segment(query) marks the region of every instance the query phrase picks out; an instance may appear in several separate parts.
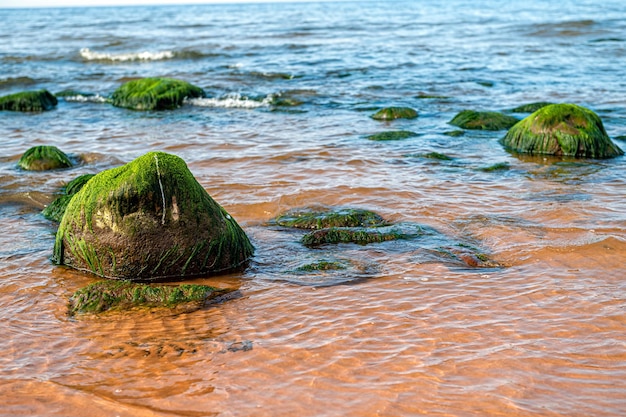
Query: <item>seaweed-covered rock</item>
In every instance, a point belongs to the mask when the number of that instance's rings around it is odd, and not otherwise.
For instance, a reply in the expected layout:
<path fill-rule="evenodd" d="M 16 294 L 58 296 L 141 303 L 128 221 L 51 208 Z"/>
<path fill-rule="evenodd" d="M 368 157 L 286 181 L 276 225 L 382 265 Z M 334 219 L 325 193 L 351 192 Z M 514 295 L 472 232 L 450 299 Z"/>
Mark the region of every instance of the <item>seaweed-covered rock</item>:
<path fill-rule="evenodd" d="M 489 111 L 481 112 L 470 110 L 465 110 L 458 113 L 449 123 L 464 129 L 477 130 L 485 130 L 494 131 L 508 129 L 520 120 L 519 119 L 502 113 Z"/>
<path fill-rule="evenodd" d="M 307 234 L 302 237 L 302 245 L 309 247 L 313 247 L 325 244 L 352 243 L 363 245 L 373 243 L 378 243 L 406 238 L 406 236 L 400 232 L 395 230 L 387 231 L 380 231 L 375 229 L 361 228 L 342 228 L 333 227 L 313 231 Z"/>
<path fill-rule="evenodd" d="M 504 146 L 513 151 L 522 153 L 597 158 L 607 158 L 622 155 L 623 151 L 610 140 L 598 115 L 589 109 L 573 104 L 554 104 L 543 107 L 530 115 L 512 127 L 501 141 Z"/>
<path fill-rule="evenodd" d="M 49 204 L 42 212 L 43 216 L 48 219 L 56 222 L 60 222 L 65 212 L 66 208 L 74 194 L 76 194 L 94 174 L 84 174 L 69 182 L 64 188 L 61 195 Z"/>
<path fill-rule="evenodd" d="M 383 132 L 367 136 L 367 139 L 375 141 L 389 141 L 406 139 L 408 138 L 417 136 L 417 133 L 410 131 L 386 131 L 388 132 Z"/>
<path fill-rule="evenodd" d="M 72 167 L 73 165 L 68 156 L 55 146 L 48 146 L 42 145 L 40 146 L 31 147 L 24 153 L 18 162 L 18 166 L 25 170 L 40 171 L 68 168 Z"/>
<path fill-rule="evenodd" d="M 276 223 L 281 226 L 305 229 L 320 229 L 334 227 L 373 227 L 382 226 L 386 224 L 385 220 L 379 215 L 371 211 L 360 209 L 341 209 L 337 210 L 327 209 L 314 210 L 304 209 L 297 209 L 286 212 L 275 219 Z"/>
<path fill-rule="evenodd" d="M 204 92 L 201 88 L 184 81 L 168 78 L 145 78 L 127 82 L 118 88 L 111 96 L 112 102 L 114 106 L 139 110 L 167 110 L 176 108 L 181 106 L 185 98 L 195 98 L 204 97 Z"/>
<path fill-rule="evenodd" d="M 403 118 L 406 119 L 413 119 L 418 117 L 417 111 L 411 108 L 407 107 L 388 107 L 380 110 L 370 117 L 376 120 L 391 120 Z"/>
<path fill-rule="evenodd" d="M 125 165 L 104 171 L 91 178 L 69 202 L 56 235 L 53 257 L 55 263 L 91 272 L 101 277 L 148 281 L 171 279 L 229 271 L 242 268 L 253 253 L 253 248 L 247 236 L 237 223 L 219 204 L 215 202 L 193 176 L 184 161 L 176 156 L 161 152 L 150 152 Z"/>
<path fill-rule="evenodd" d="M 232 289 L 221 289 L 203 285 L 188 284 L 176 285 L 154 285 L 135 283 L 125 280 L 106 280 L 91 284 L 75 292 L 70 298 L 68 307 L 70 315 L 90 313 L 94 314 L 116 310 L 126 310 L 134 308 L 173 308 L 182 304 L 187 305 L 193 304 L 199 307 L 206 302 L 233 291 Z"/>
<path fill-rule="evenodd" d="M 45 89 L 40 90 L 22 92 L 0 97 L 0 110 L 18 111 L 25 112 L 39 112 L 53 109 L 57 104 L 58 102 L 55 96 Z"/>
<path fill-rule="evenodd" d="M 321 260 L 319 261 L 302 265 L 295 270 L 298 272 L 306 272 L 327 271 L 331 271 L 344 270 L 348 267 L 343 263 L 336 261 Z"/>
<path fill-rule="evenodd" d="M 519 113 L 532 113 L 548 105 L 552 104 L 554 103 L 546 102 L 533 102 L 535 103 L 530 103 L 522 105 L 510 110 L 510 112 Z"/>

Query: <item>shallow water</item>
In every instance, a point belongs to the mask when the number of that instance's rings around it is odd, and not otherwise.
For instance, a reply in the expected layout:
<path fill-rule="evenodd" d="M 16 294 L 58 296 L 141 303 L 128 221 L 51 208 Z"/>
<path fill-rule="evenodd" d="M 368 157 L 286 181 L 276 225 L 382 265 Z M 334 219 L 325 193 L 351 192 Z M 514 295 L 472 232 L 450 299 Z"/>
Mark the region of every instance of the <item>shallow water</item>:
<path fill-rule="evenodd" d="M 208 97 L 169 112 L 138 112 L 112 107 L 97 97 L 60 99 L 56 110 L 38 114 L 0 112 L 0 213 L 4 230 L 0 237 L 0 380 L 1 416 L 234 416 L 251 415 L 286 416 L 475 416 L 618 416 L 626 413 L 626 284 L 623 279 L 626 256 L 626 159 L 576 160 L 511 155 L 498 142 L 505 132 L 466 131 L 460 138 L 443 134 L 456 128 L 447 123 L 460 109 L 505 110 L 533 101 L 573 102 L 597 111 L 614 142 L 626 149 L 626 83 L 622 77 L 626 43 L 626 6 L 620 1 L 503 4 L 485 0 L 468 2 L 331 3 L 26 10 L 0 10 L 0 96 L 27 89 L 70 90 L 107 96 L 126 80 L 149 75 L 182 78 L 206 89 Z M 95 173 L 127 162 L 150 150 L 161 150 L 181 156 L 202 185 L 241 224 L 257 248 L 255 258 L 245 272 L 192 281 L 239 289 L 233 299 L 195 311 L 137 312 L 71 319 L 67 314 L 67 297 L 95 278 L 50 263 L 55 226 L 39 213 L 64 183 L 83 173 Z M 270 220 L 289 209 L 316 206 L 371 208 L 393 223 L 434 231 L 420 239 L 363 246 L 344 245 L 307 249 L 298 242 L 301 234 L 276 227 Z M 74 169 L 41 173 L 20 171 L 15 165 L 25 149 L 38 144 L 54 144 L 80 162 Z M 432 256 L 432 249 L 461 242 L 480 248 L 503 267 L 474 268 Z M 421 114 L 417 119 L 382 123 L 369 118 L 378 107 L 411 106 Z M 324 259 L 353 262 L 348 270 L 311 274 L 295 273 L 299 266 Z M 389 130 L 412 130 L 419 135 L 399 141 L 373 142 L 366 136 Z M 302 101 L 298 106 L 274 106 L 277 98 Z M 505 162 L 509 169 L 486 172 L 480 169 Z M 453 158 L 445 161 L 423 157 L 433 151 Z"/>

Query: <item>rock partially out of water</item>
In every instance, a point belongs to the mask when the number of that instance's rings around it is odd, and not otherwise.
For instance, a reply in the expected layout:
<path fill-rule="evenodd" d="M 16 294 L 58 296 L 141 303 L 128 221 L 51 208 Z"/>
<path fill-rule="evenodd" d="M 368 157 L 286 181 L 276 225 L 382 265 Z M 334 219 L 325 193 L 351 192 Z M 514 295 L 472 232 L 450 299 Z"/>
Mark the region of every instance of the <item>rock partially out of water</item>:
<path fill-rule="evenodd" d="M 24 153 L 18 162 L 18 166 L 24 170 L 37 171 L 42 171 L 69 168 L 73 166 L 73 165 L 68 156 L 58 148 L 55 146 L 36 146 L 29 149 Z"/>
<path fill-rule="evenodd" d="M 380 110 L 370 117 L 376 120 L 393 120 L 402 118 L 405 119 L 413 119 L 418 117 L 417 111 L 411 108 L 407 107 L 388 107 Z"/>
<path fill-rule="evenodd" d="M 513 151 L 522 153 L 595 158 L 608 158 L 623 155 L 623 151 L 610 140 L 598 115 L 589 109 L 573 104 L 553 104 L 541 108 L 512 127 L 501 141 L 504 146 Z"/>
<path fill-rule="evenodd" d="M 243 268 L 254 250 L 247 236 L 237 223 L 219 204 L 215 202 L 193 176 L 181 158 L 162 152 L 151 152 L 123 166 L 101 172 L 93 177 L 70 199 L 56 235 L 53 257 L 55 263 L 91 272 L 102 277 L 144 281 L 154 281 L 225 272 Z"/>
<path fill-rule="evenodd" d="M 168 78 L 145 78 L 127 82 L 118 88 L 111 96 L 112 102 L 114 106 L 138 110 L 168 110 L 177 108 L 181 106 L 185 98 L 197 98 L 204 97 L 205 93 L 201 88 L 184 81 Z"/>
<path fill-rule="evenodd" d="M 519 121 L 519 119 L 502 113 L 489 111 L 481 112 L 470 110 L 464 110 L 457 114 L 449 123 L 464 129 L 477 130 L 486 130 L 493 131 L 509 129 L 509 128 Z"/>
<path fill-rule="evenodd" d="M 154 285 L 135 283 L 124 280 L 104 280 L 89 285 L 75 292 L 70 298 L 68 307 L 70 315 L 91 313 L 96 314 L 108 311 L 116 311 L 140 308 L 173 308 L 182 305 L 194 305 L 197 309 L 208 301 L 234 291 L 233 289 L 221 289 L 203 285 L 188 284 L 176 285 Z"/>
<path fill-rule="evenodd" d="M 57 104 L 58 102 L 55 96 L 43 88 L 42 90 L 22 92 L 0 97 L 0 110 L 18 111 L 25 112 L 39 112 L 53 109 Z"/>

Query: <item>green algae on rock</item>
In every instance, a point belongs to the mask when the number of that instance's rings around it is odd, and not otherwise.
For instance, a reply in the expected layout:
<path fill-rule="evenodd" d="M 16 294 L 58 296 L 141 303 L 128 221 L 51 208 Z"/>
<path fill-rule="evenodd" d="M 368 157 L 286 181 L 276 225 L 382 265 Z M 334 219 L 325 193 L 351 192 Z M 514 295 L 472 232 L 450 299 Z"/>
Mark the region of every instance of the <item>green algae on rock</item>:
<path fill-rule="evenodd" d="M 188 305 L 193 304 L 200 307 L 209 300 L 219 297 L 233 291 L 232 289 L 221 289 L 203 285 L 190 284 L 174 285 L 154 285 L 135 283 L 125 280 L 104 280 L 89 285 L 75 292 L 70 298 L 68 305 L 69 315 L 84 314 L 96 314 L 111 311 L 129 310 L 135 308 L 172 308 L 182 305 Z"/>
<path fill-rule="evenodd" d="M 622 155 L 623 151 L 611 141 L 606 132 L 599 116 L 589 109 L 573 104 L 553 104 L 541 108 L 512 127 L 500 142 L 509 150 L 522 153 L 595 158 L 608 158 Z"/>
<path fill-rule="evenodd" d="M 101 277 L 145 281 L 164 280 L 224 272 L 243 268 L 255 250 L 245 233 L 237 223 L 219 204 L 215 202 L 193 176 L 184 161 L 176 156 L 161 152 L 150 152 L 125 165 L 104 171 L 94 176 L 70 200 L 57 232 L 52 260 L 57 264 L 91 272 Z"/>
<path fill-rule="evenodd" d="M 389 131 L 387 132 L 383 132 L 367 136 L 367 139 L 375 141 L 389 141 L 406 139 L 408 138 L 417 136 L 417 133 L 410 131 Z"/>
<path fill-rule="evenodd" d="M 304 272 L 327 271 L 332 271 L 343 270 L 348 269 L 346 265 L 340 262 L 336 261 L 320 260 L 320 261 L 307 264 L 301 266 L 296 269 L 297 272 Z"/>
<path fill-rule="evenodd" d="M 375 229 L 361 228 L 353 228 L 331 227 L 310 232 L 303 236 L 301 241 L 304 246 L 311 247 L 321 246 L 325 244 L 354 243 L 364 245 L 372 243 L 380 243 L 388 241 L 396 240 L 405 238 L 406 236 L 398 231 L 394 230 L 388 231 L 379 231 Z"/>
<path fill-rule="evenodd" d="M 39 112 L 53 109 L 58 103 L 56 97 L 48 91 L 44 89 L 40 90 L 22 92 L 0 97 L 0 110 L 28 112 Z"/>
<path fill-rule="evenodd" d="M 113 106 L 139 110 L 167 110 L 174 109 L 181 106 L 185 98 L 195 98 L 204 97 L 205 93 L 201 88 L 184 81 L 170 78 L 145 78 L 127 82 L 118 88 L 111 96 Z"/>
<path fill-rule="evenodd" d="M 69 182 L 64 188 L 62 194 L 43 209 L 42 213 L 45 218 L 60 223 L 67 206 L 73 195 L 77 193 L 94 174 L 84 174 Z"/>
<path fill-rule="evenodd" d="M 478 170 L 484 172 L 488 172 L 505 171 L 510 169 L 510 165 L 506 162 L 501 162 L 489 166 L 483 167 L 478 168 Z"/>
<path fill-rule="evenodd" d="M 510 112 L 517 113 L 532 113 L 548 105 L 550 105 L 554 103 L 546 102 L 533 102 L 535 103 L 530 103 L 516 107 L 516 108 L 510 110 Z"/>
<path fill-rule="evenodd" d="M 32 147 L 24 153 L 18 162 L 18 166 L 24 170 L 41 171 L 69 168 L 73 166 L 73 165 L 68 156 L 55 146 L 50 146 L 42 145 L 38 146 Z"/>
<path fill-rule="evenodd" d="M 470 110 L 463 110 L 456 115 L 449 123 L 464 129 L 477 130 L 487 130 L 494 131 L 508 129 L 518 122 L 519 119 L 502 113 L 489 111 L 481 112 Z"/>
<path fill-rule="evenodd" d="M 275 220 L 278 225 L 288 227 L 303 229 L 320 229 L 332 227 L 375 227 L 382 226 L 386 224 L 385 220 L 379 215 L 369 210 L 357 209 L 341 209 L 337 210 L 327 209 L 295 209 L 278 216 Z"/>
<path fill-rule="evenodd" d="M 411 108 L 405 107 L 388 107 L 380 110 L 370 117 L 376 120 L 393 120 L 402 118 L 407 119 L 413 119 L 418 117 L 417 111 Z"/>

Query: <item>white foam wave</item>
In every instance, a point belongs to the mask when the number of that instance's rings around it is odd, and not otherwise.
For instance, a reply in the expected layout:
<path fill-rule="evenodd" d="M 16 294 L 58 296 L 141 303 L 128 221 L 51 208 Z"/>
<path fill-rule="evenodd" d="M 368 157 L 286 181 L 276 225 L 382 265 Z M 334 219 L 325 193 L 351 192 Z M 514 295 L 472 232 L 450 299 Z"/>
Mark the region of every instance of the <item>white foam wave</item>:
<path fill-rule="evenodd" d="M 169 59 L 174 58 L 174 52 L 170 51 L 163 51 L 153 52 L 147 51 L 131 53 L 125 53 L 115 54 L 92 51 L 88 48 L 81 48 L 80 53 L 81 57 L 87 60 L 92 61 L 98 60 L 103 61 L 125 62 L 126 61 L 149 61 Z"/>
<path fill-rule="evenodd" d="M 274 98 L 271 94 L 260 100 L 255 100 L 237 93 L 232 93 L 219 98 L 196 98 L 186 99 L 185 102 L 194 106 L 209 107 L 232 108 L 245 108 L 249 109 L 263 107 L 269 107 Z"/>
<path fill-rule="evenodd" d="M 94 95 L 81 95 L 67 96 L 63 97 L 64 100 L 70 102 L 81 102 L 104 103 L 108 102 L 108 99 L 98 94 Z"/>

